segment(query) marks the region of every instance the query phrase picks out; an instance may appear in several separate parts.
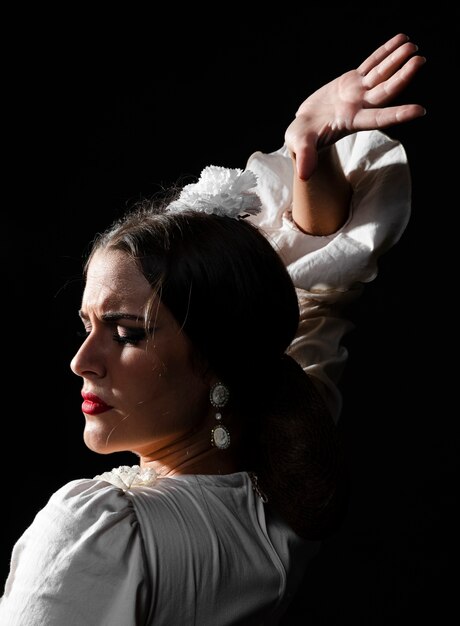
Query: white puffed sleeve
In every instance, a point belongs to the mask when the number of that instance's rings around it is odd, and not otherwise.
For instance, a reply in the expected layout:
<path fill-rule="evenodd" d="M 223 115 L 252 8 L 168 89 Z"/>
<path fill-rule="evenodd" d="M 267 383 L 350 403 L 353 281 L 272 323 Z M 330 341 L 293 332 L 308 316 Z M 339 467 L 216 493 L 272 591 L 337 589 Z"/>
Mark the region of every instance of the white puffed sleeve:
<path fill-rule="evenodd" d="M 10 571 L 0 603 L 0 624 L 12 626 L 128 626 L 143 623 L 142 606 L 146 606 L 146 596 L 149 584 L 145 575 L 145 560 L 139 526 L 131 503 L 123 491 L 102 481 L 84 479 L 69 483 L 54 494 L 13 548 Z"/>
<path fill-rule="evenodd" d="M 260 214 L 248 218 L 262 229 L 282 257 L 292 278 L 299 297 L 301 320 L 297 336 L 290 348 L 290 353 L 316 380 L 328 403 L 335 420 L 339 418 L 342 402 L 337 384 L 347 359 L 347 352 L 341 340 L 352 327 L 351 322 L 343 317 L 343 306 L 361 293 L 363 284 L 373 280 L 377 275 L 379 257 L 398 241 L 406 227 L 410 216 L 411 200 L 411 179 L 405 151 L 401 144 L 380 131 L 361 131 L 346 137 L 335 143 L 342 168 L 353 189 L 348 220 L 336 233 L 326 236 L 312 236 L 301 231 L 292 220 L 291 210 L 293 175 L 292 162 L 286 146 L 270 154 L 256 152 L 248 159 L 247 168 L 256 173 L 263 209 Z"/>

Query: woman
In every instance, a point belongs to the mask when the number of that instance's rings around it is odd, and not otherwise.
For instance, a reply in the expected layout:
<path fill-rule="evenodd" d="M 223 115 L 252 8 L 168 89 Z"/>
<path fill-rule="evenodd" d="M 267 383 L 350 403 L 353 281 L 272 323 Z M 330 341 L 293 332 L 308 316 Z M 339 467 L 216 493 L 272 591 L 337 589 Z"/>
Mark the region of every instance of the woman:
<path fill-rule="evenodd" d="M 376 129 L 417 118 L 425 112 L 420 105 L 385 106 L 411 80 L 424 61 L 405 35 L 397 34 L 355 69 L 327 84 L 304 101 L 286 132 L 284 148 L 271 154 L 253 153 L 245 170 L 209 166 L 197 182 L 160 201 L 142 203 L 96 238 L 85 268 L 85 285 L 80 312 L 85 338 L 70 367 L 82 380 L 85 445 L 99 454 L 131 450 L 138 460 L 132 467 L 120 467 L 94 478 L 71 481 L 55 493 L 14 547 L 10 573 L 0 605 L 0 622 L 11 625 L 246 624 L 279 624 L 320 541 L 334 531 L 344 515 L 347 492 L 343 456 L 335 425 L 342 401 L 336 385 L 347 355 L 340 342 L 349 325 L 341 316 L 342 305 L 360 293 L 362 284 L 376 277 L 376 258 L 400 238 L 409 217 L 410 181 L 403 147 Z"/>

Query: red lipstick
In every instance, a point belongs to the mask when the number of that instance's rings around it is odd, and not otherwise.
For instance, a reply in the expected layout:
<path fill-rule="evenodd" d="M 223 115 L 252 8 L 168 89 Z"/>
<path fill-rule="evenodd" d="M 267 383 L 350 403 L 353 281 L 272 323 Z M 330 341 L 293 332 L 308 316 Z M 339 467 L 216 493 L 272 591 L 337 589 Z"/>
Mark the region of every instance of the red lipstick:
<path fill-rule="evenodd" d="M 82 404 L 82 412 L 91 415 L 96 415 L 107 411 L 114 407 L 107 405 L 104 401 L 94 394 L 89 392 L 82 392 L 82 396 L 84 400 Z"/>

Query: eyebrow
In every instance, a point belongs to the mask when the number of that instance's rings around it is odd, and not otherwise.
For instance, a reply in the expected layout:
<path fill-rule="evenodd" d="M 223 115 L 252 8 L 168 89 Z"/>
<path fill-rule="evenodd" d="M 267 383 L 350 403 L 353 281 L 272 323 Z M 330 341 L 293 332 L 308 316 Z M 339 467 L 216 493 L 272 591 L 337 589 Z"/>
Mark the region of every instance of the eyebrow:
<path fill-rule="evenodd" d="M 110 322 L 116 322 L 122 320 L 131 320 L 139 322 L 144 322 L 145 320 L 143 316 L 128 313 L 120 312 L 107 312 L 102 315 L 101 318 L 103 321 Z M 89 316 L 83 311 L 79 309 L 78 313 L 81 319 L 89 319 Z"/>

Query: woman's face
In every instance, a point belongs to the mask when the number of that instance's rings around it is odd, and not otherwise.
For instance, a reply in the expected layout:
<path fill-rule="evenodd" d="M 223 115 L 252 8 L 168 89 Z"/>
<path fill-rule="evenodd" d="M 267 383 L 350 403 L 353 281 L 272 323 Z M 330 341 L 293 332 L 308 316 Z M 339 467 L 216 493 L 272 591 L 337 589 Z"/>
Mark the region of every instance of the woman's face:
<path fill-rule="evenodd" d="M 99 250 L 90 262 L 80 313 L 87 336 L 71 363 L 71 370 L 82 379 L 83 411 L 85 419 L 84 441 L 89 448 L 99 453 L 110 453 L 120 451 L 133 451 L 142 456 L 154 456 L 156 452 L 185 438 L 203 426 L 205 420 L 212 412 L 208 399 L 209 384 L 193 359 L 192 345 L 168 309 L 157 301 L 153 308 L 153 316 L 146 333 L 144 317 L 147 303 L 152 296 L 152 288 L 129 255 L 119 251 Z"/>

